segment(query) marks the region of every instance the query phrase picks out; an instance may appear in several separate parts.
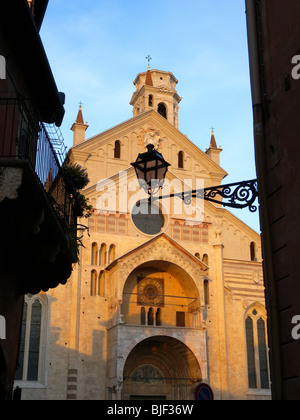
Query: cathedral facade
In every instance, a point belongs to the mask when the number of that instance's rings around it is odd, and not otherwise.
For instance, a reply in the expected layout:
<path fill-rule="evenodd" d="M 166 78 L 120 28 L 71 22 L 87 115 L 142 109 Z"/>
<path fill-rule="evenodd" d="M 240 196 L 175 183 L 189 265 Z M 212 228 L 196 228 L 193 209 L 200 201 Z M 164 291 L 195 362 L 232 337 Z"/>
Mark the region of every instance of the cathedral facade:
<path fill-rule="evenodd" d="M 198 188 L 220 185 L 227 174 L 220 165 L 221 151 L 212 132 L 208 150 L 204 152 L 179 131 L 179 106 L 181 99 L 176 90 L 177 80 L 171 72 L 148 69 L 137 76 L 134 82 L 136 89 L 131 99 L 134 117 L 92 138 L 86 139 L 88 125 L 84 122 L 81 107 L 73 127 L 74 144 L 69 153 L 70 160 L 87 169 L 90 182 L 83 192 L 93 206 L 92 217 L 80 220 L 83 246 L 80 251 L 80 260 L 67 284 L 43 294 L 26 296 L 23 324 L 22 364 L 15 385 L 23 388 L 23 399 L 152 400 L 195 400 L 195 392 L 200 383 L 209 384 L 216 400 L 241 399 L 270 399 L 267 334 L 260 235 L 220 205 L 195 199 L 188 205 L 178 198 L 158 200 L 150 204 L 146 193 L 140 188 L 132 164 L 151 142 L 170 164 L 162 193 L 167 194 Z M 38 335 L 38 344 L 31 350 L 32 330 Z"/>

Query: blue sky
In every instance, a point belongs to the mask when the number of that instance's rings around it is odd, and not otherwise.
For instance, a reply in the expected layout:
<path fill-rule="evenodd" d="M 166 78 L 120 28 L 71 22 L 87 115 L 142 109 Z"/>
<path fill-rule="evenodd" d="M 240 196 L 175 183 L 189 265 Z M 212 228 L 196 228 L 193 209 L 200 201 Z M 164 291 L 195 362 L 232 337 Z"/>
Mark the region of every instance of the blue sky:
<path fill-rule="evenodd" d="M 186 135 L 203 151 L 209 146 L 211 127 L 214 126 L 217 143 L 222 146 L 221 165 L 230 175 L 223 182 L 227 183 L 256 178 L 254 158 L 253 127 L 246 29 L 245 4 L 243 0 L 107 0 L 50 0 L 41 35 L 59 90 L 66 94 L 66 115 L 61 129 L 68 147 L 72 146 L 72 133 L 70 128 L 76 118 L 79 102 L 83 101 L 83 115 L 89 126 L 86 137 L 91 137 L 132 117 L 132 107 L 128 104 L 135 89 L 133 82 L 137 74 L 147 70 L 146 55 L 152 56 L 151 67 L 173 73 L 178 80 L 177 90 L 182 99 L 179 114 L 179 130 Z M 250 215 L 248 210 L 232 212 L 259 232 L 258 213 Z"/>

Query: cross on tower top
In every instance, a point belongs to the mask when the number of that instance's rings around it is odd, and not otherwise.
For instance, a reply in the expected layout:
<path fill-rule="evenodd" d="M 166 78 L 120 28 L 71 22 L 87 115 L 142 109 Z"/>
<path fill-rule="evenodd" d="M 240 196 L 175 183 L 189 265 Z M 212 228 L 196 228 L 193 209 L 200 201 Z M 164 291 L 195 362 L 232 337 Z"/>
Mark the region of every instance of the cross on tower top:
<path fill-rule="evenodd" d="M 149 54 L 146 58 L 148 62 L 148 69 L 150 69 L 150 62 L 152 59 Z"/>

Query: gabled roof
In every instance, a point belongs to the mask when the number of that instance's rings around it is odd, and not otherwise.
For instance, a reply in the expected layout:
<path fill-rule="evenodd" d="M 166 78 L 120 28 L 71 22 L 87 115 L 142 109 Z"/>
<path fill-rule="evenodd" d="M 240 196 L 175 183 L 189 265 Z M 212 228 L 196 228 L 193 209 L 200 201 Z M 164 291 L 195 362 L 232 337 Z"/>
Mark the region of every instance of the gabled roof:
<path fill-rule="evenodd" d="M 131 250 L 122 256 L 119 257 L 106 267 L 106 270 L 111 270 L 118 262 L 123 260 L 130 256 L 131 255 L 136 253 L 154 243 L 162 240 L 166 240 L 167 241 L 179 251 L 179 252 L 184 254 L 185 258 L 187 257 L 188 258 L 195 263 L 200 266 L 202 270 L 206 271 L 209 267 L 204 263 L 193 255 L 187 250 L 170 237 L 165 233 L 160 234 L 141 245 Z"/>
<path fill-rule="evenodd" d="M 190 149 L 193 156 L 196 160 L 195 156 L 199 155 L 199 160 L 211 167 L 213 172 L 221 174 L 223 178 L 229 174 L 217 164 L 204 152 L 182 133 L 157 112 L 153 110 L 150 110 L 143 113 L 117 125 L 71 148 L 69 152 L 76 151 L 85 152 L 90 152 L 95 145 L 97 149 L 107 143 L 111 142 L 112 138 L 128 134 L 128 131 L 132 130 L 136 130 L 138 124 L 140 125 L 148 123 L 156 124 L 158 129 L 163 130 L 171 137 L 176 139 L 176 141 L 181 150 Z"/>

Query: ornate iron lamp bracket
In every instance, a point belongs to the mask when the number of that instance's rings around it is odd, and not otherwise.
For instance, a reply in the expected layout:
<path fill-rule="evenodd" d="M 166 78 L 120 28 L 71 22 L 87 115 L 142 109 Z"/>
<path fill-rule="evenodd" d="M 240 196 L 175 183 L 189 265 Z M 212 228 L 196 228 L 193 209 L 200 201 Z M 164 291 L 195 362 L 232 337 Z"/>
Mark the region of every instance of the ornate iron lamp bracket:
<path fill-rule="evenodd" d="M 245 181 L 202 189 L 159 196 L 152 196 L 152 202 L 160 199 L 176 197 L 181 198 L 186 205 L 190 205 L 193 198 L 197 198 L 202 199 L 228 207 L 239 209 L 247 208 L 253 213 L 257 211 L 257 207 L 254 203 L 258 197 L 258 183 L 256 179 L 255 180 Z"/>

